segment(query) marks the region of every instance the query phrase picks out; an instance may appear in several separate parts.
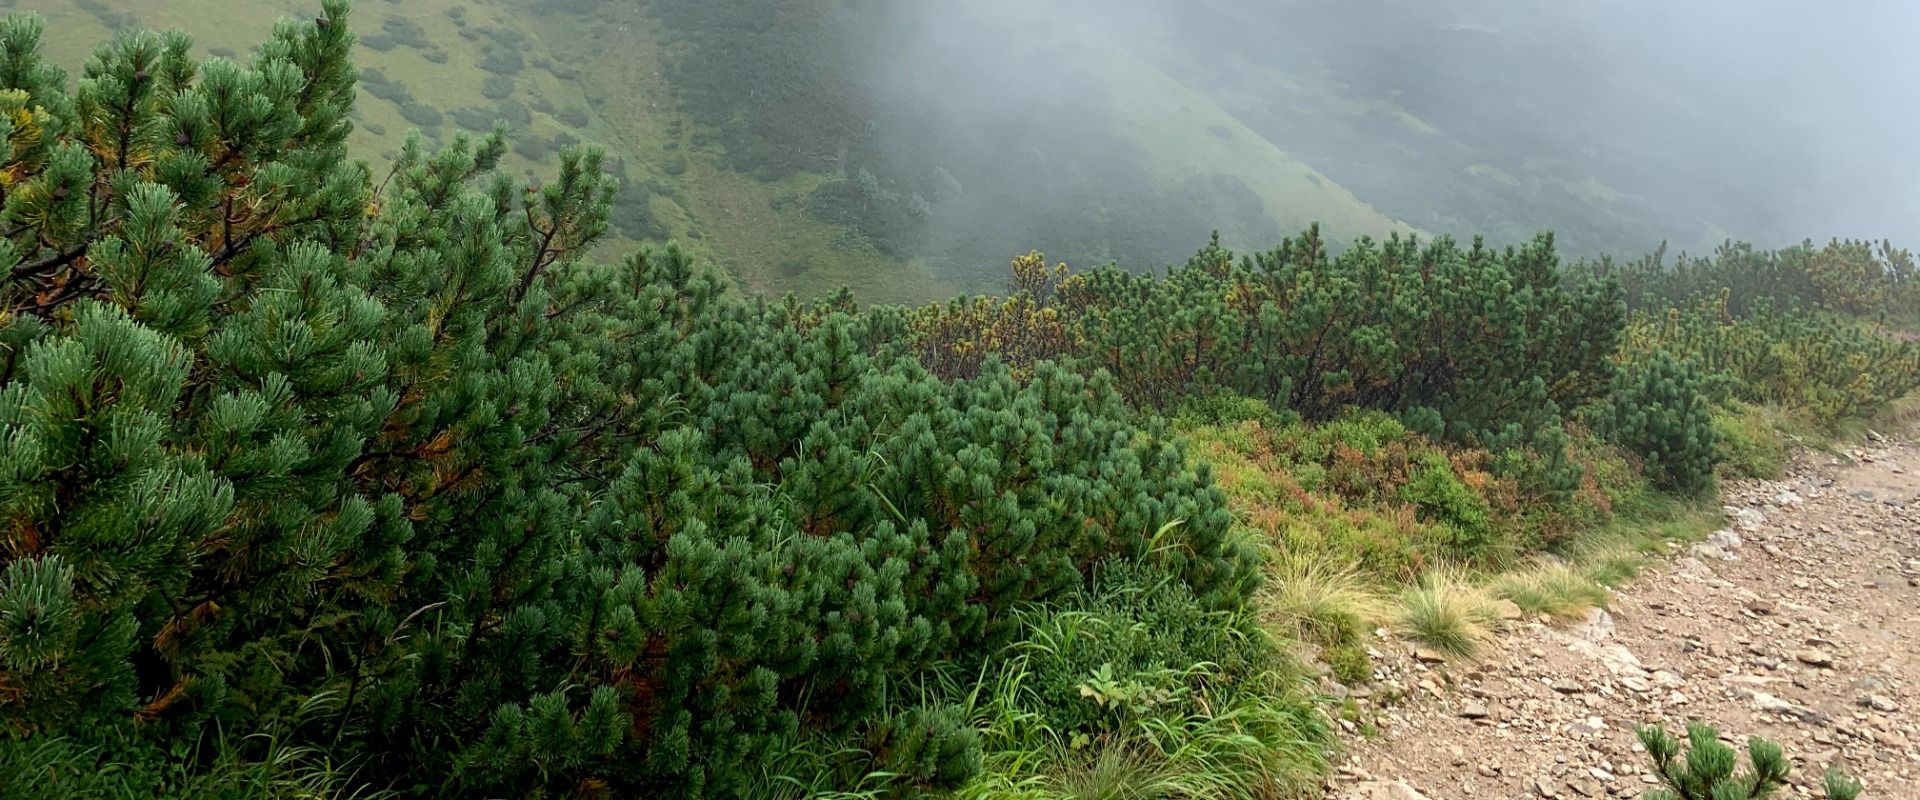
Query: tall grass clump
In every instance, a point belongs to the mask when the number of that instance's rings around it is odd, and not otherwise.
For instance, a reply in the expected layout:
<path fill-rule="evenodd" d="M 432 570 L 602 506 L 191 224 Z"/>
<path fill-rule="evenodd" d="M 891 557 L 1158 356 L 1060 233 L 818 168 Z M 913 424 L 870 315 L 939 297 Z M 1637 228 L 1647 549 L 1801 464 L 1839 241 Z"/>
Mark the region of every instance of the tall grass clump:
<path fill-rule="evenodd" d="M 96 800 L 100 798 L 176 798 L 180 800 L 385 800 L 397 794 L 367 788 L 350 766 L 341 764 L 316 748 L 291 745 L 275 737 L 259 734 L 237 738 L 217 737 L 208 745 L 165 754 L 124 739 L 112 747 L 82 743 L 60 735 L 20 740 L 0 737 L 0 800 Z"/>
<path fill-rule="evenodd" d="M 1402 636 L 1449 657 L 1462 658 L 1475 656 L 1491 638 L 1500 617 L 1495 599 L 1458 572 L 1442 569 L 1429 572 L 1415 584 L 1404 589 L 1399 596 L 1397 627 Z"/>
<path fill-rule="evenodd" d="M 1384 604 L 1372 584 L 1356 564 L 1313 555 L 1282 554 L 1274 557 L 1275 563 L 1258 598 L 1259 605 L 1275 630 L 1290 636 L 1326 646 L 1339 646 L 1359 641 L 1374 624 L 1386 616 Z"/>
<path fill-rule="evenodd" d="M 980 777 L 959 792 L 962 798 L 1239 798 L 1250 800 L 1291 797 L 1316 784 L 1331 753 L 1331 730 L 1306 689 L 1302 674 L 1248 611 L 1206 611 L 1193 604 L 1187 590 L 1139 569 L 1117 565 L 1104 571 L 1094 587 L 1058 609 L 1031 609 L 1020 614 L 1024 635 L 1007 649 L 998 666 L 975 677 L 970 696 L 970 721 L 982 732 L 985 758 Z"/>
<path fill-rule="evenodd" d="M 1543 562 L 1532 568 L 1500 575 L 1492 584 L 1491 591 L 1498 598 L 1510 601 L 1524 611 L 1565 620 L 1577 618 L 1591 608 L 1604 607 L 1610 599 L 1609 591 L 1589 575 L 1564 563 Z"/>
<path fill-rule="evenodd" d="M 1711 413 L 1720 448 L 1720 472 L 1727 477 L 1773 480 L 1783 477 L 1792 446 L 1819 441 L 1822 437 L 1805 414 L 1776 404 L 1751 404 L 1733 400 L 1716 406 Z"/>

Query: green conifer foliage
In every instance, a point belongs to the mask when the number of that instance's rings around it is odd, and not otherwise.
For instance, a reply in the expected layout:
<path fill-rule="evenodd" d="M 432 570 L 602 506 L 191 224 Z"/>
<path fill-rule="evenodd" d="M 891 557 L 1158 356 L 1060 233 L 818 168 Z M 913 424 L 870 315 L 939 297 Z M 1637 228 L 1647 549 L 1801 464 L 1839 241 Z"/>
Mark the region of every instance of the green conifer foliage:
<path fill-rule="evenodd" d="M 1718 442 L 1701 375 L 1695 367 L 1661 350 L 1645 361 L 1632 364 L 1617 376 L 1612 394 L 1601 405 L 1594 421 L 1598 433 L 1643 459 L 1646 472 L 1660 488 L 1687 494 L 1698 493 L 1711 485 L 1714 465 L 1718 459 Z"/>
<path fill-rule="evenodd" d="M 26 16 L 0 22 L 0 308 L 0 743 L 36 759 L 47 737 L 139 743 L 151 753 L 207 752 L 228 731 L 256 731 L 354 763 L 369 784 L 434 794 L 519 796 L 604 791 L 663 797 L 735 797 L 755 785 L 757 756 L 799 740 L 821 743 L 847 771 L 890 774 L 901 788 L 953 788 L 979 768 L 978 737 L 947 700 L 911 688 L 930 664 L 978 665 L 1019 629 L 1015 611 L 1081 590 L 1095 564 L 1133 561 L 1181 583 L 1207 608 L 1238 608 L 1254 587 L 1256 556 L 1232 531 L 1224 498 L 1159 427 L 1140 427 L 1110 377 L 985 359 L 967 381 L 943 382 L 908 353 L 903 314 L 857 311 L 846 297 L 819 304 L 745 302 L 677 248 L 648 249 L 612 265 L 582 259 L 605 230 L 612 186 L 594 149 L 564 150 L 553 178 L 520 186 L 493 172 L 507 145 L 501 133 L 429 150 L 414 138 L 380 179 L 344 153 L 354 81 L 345 1 L 328 0 L 319 19 L 285 23 L 247 63 L 189 60 L 184 36 L 131 33 L 98 50 L 74 89 L 38 56 L 39 23 Z"/>
<path fill-rule="evenodd" d="M 398 505 L 345 492 L 345 468 L 384 412 L 382 355 L 373 345 L 384 316 L 377 302 L 344 282 L 346 262 L 323 244 L 357 223 L 367 195 L 364 169 L 343 159 L 351 85 L 344 5 L 334 4 L 322 22 L 281 26 L 251 65 L 189 62 L 185 37 L 129 34 L 95 51 L 69 100 L 64 75 L 40 63 L 36 20 L 12 16 L 0 25 L 9 119 L 2 227 L 8 232 L 0 339 L 7 343 L 0 415 L 5 431 L 8 584 L 34 595 L 72 597 L 61 627 L 78 633 L 36 643 L 40 628 L 15 628 L 8 645 L 60 666 L 49 671 L 10 661 L 6 680 L 32 684 L 4 702 L 16 733 L 82 725 L 129 714 L 169 724 L 193 708 L 209 719 L 236 705 L 270 718 L 286 711 L 284 654 L 298 636 L 314 636 L 345 615 L 325 596 L 392 579 L 400 567 L 392 553 L 365 546 L 396 535 Z"/>
<path fill-rule="evenodd" d="M 1607 259 L 1577 265 L 1574 271 L 1611 278 L 1622 284 L 1629 307 L 1635 311 L 1656 311 L 1714 300 L 1730 318 L 1742 318 L 1767 309 L 1790 311 L 1826 311 L 1871 320 L 1891 318 L 1909 324 L 1920 307 L 1920 274 L 1909 251 L 1893 247 L 1891 243 L 1836 239 L 1818 248 L 1810 241 L 1769 252 L 1748 244 L 1727 242 L 1706 258 L 1681 254 L 1669 263 L 1664 248 L 1646 257 L 1622 263 Z"/>
<path fill-rule="evenodd" d="M 1920 345 L 1880 326 L 1820 313 L 1776 309 L 1771 302 L 1757 301 L 1746 316 L 1733 317 L 1724 301 L 1709 301 L 1667 310 L 1662 316 L 1639 315 L 1629 327 L 1620 357 L 1627 361 L 1643 360 L 1658 352 L 1670 352 L 1700 364 L 1710 377 L 1709 387 L 1716 398 L 1731 397 L 1751 403 L 1775 403 L 1812 412 L 1818 419 L 1832 421 L 1867 415 L 1920 386 Z"/>
<path fill-rule="evenodd" d="M 597 149 L 562 149 L 553 176 L 523 185 L 497 173 L 505 132 L 426 147 L 417 136 L 377 175 L 345 152 L 356 82 L 346 0 L 324 0 L 318 19 L 283 23 L 248 60 L 193 60 L 184 35 L 129 32 L 97 50 L 73 84 L 39 55 L 40 22 L 25 15 L 0 20 L 0 761 L 40 775 L 91 774 L 107 753 L 129 753 L 99 781 L 194 787 L 286 753 L 324 753 L 372 787 L 425 795 L 734 797 L 767 788 L 766 753 L 804 751 L 818 769 L 902 795 L 957 788 L 981 768 L 980 733 L 935 677 L 985 673 L 1029 635 L 1036 612 L 1068 606 L 1105 573 L 1165 595 L 1169 622 L 1241 614 L 1259 576 L 1257 552 L 1236 531 L 1223 494 L 1151 414 L 1236 396 L 1318 424 L 1370 408 L 1405 440 L 1408 429 L 1484 447 L 1519 491 L 1559 491 L 1580 477 L 1567 457 L 1561 413 L 1612 392 L 1597 423 L 1676 489 L 1695 490 L 1711 475 L 1713 443 L 1698 373 L 1663 352 L 1674 348 L 1762 395 L 1800 385 L 1821 408 L 1859 410 L 1914 385 L 1913 350 L 1858 331 L 1823 345 L 1817 320 L 1635 325 L 1619 375 L 1612 357 L 1626 327 L 1616 286 L 1563 276 L 1549 237 L 1512 250 L 1395 238 L 1329 253 L 1317 230 L 1245 259 L 1213 244 L 1164 277 L 1047 268 L 1037 254 L 1018 260 L 1008 297 L 919 310 L 859 309 L 846 293 L 818 302 L 747 300 L 671 244 L 606 264 L 592 259 L 615 188 Z M 1356 491 L 1384 491 L 1366 465 L 1401 475 L 1396 497 L 1475 545 L 1492 533 L 1494 509 L 1459 480 L 1467 468 L 1402 445 L 1377 465 L 1357 453 L 1330 456 Z M 1218 625 L 1182 622 L 1152 634 L 1206 658 Z M 1818 274 L 1843 277 L 1898 258 L 1837 249 Z M 1182 668 L 1144 640 L 1128 657 L 1143 673 Z M 1887 303 L 1909 279 L 1896 276 L 1848 302 Z"/>
<path fill-rule="evenodd" d="M 1638 729 L 1638 736 L 1653 763 L 1654 774 L 1664 786 L 1644 795 L 1645 800 L 1761 800 L 1775 796 L 1784 786 L 1792 765 L 1777 744 L 1761 738 L 1749 739 L 1747 750 L 1749 770 L 1739 771 L 1739 757 L 1735 750 L 1720 741 L 1718 731 L 1706 724 L 1694 722 L 1687 726 L 1686 752 L 1682 754 L 1682 743 L 1659 726 L 1648 726 Z M 1858 783 L 1838 772 L 1828 772 L 1825 780 L 1826 796 L 1832 800 L 1855 800 L 1862 789 Z"/>
<path fill-rule="evenodd" d="M 1239 259 L 1215 241 L 1165 276 L 1136 275 L 1111 267 L 1075 275 L 1045 271 L 1037 255 L 1016 261 L 1012 297 L 1004 303 L 972 301 L 925 310 L 914 319 L 914 345 L 929 367 L 944 374 L 968 374 L 986 351 L 1005 352 L 1019 370 L 1037 358 L 1055 358 L 1110 373 L 1123 394 L 1137 404 L 1171 413 L 1189 399 L 1226 392 L 1260 400 L 1320 423 L 1356 406 L 1405 416 L 1428 433 L 1508 452 L 1510 469 L 1527 472 L 1544 491 L 1566 490 L 1578 481 L 1578 471 L 1565 460 L 1561 413 L 1605 392 L 1614 368 L 1608 357 L 1624 333 L 1625 313 L 1617 287 L 1607 280 L 1588 281 L 1562 275 L 1550 235 L 1506 251 L 1442 238 L 1424 245 L 1410 238 L 1363 240 L 1334 257 L 1316 227 L 1270 251 Z"/>

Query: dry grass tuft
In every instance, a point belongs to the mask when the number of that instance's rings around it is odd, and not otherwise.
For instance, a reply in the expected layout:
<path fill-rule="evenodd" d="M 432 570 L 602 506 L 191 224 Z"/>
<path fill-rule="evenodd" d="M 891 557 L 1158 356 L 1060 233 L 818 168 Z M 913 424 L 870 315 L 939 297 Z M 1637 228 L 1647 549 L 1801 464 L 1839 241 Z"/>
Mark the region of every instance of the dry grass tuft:
<path fill-rule="evenodd" d="M 1463 658 L 1473 656 L 1491 639 L 1493 630 L 1500 621 L 1497 600 L 1485 590 L 1473 584 L 1462 574 L 1444 569 L 1427 572 L 1417 584 L 1404 590 L 1399 597 L 1398 630 L 1407 638 L 1447 656 Z"/>

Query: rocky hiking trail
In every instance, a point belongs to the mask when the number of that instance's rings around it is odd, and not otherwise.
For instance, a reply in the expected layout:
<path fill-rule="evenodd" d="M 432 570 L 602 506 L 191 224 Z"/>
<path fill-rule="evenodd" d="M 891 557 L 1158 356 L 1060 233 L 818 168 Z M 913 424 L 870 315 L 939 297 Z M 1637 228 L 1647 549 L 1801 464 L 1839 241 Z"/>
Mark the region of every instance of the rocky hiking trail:
<path fill-rule="evenodd" d="M 1870 435 L 1868 444 L 1840 455 L 1808 453 L 1797 458 L 1784 480 L 1728 484 L 1723 495 L 1730 527 L 1650 568 L 1581 624 L 1559 627 L 1527 621 L 1512 624 L 1476 662 L 1430 663 L 1382 643 L 1381 680 L 1359 700 L 1378 729 L 1366 737 L 1346 722 L 1349 752 L 1328 786 L 1327 797 L 1343 800 L 1479 800 L 1514 798 L 1636 798 L 1655 785 L 1633 729 L 1642 723 L 1659 723 L 1678 734 L 1688 720 L 1707 721 L 1743 752 L 1747 736 L 1764 736 L 1780 743 L 1794 764 L 1788 797 L 1819 797 L 1824 770 L 1836 766 L 1863 782 L 1867 800 L 1920 799 L 1920 444 Z"/>

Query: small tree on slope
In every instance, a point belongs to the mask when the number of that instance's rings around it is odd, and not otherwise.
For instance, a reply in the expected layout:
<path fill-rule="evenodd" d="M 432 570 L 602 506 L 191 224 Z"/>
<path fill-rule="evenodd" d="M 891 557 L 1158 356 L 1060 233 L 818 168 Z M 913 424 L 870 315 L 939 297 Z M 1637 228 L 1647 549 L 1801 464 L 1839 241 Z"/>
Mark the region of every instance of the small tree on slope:
<path fill-rule="evenodd" d="M 1646 726 L 1638 730 L 1639 738 L 1653 763 L 1654 773 L 1665 787 L 1647 792 L 1642 800 L 1765 800 L 1785 785 L 1791 766 L 1778 744 L 1756 737 L 1748 741 L 1749 771 L 1736 773 L 1740 760 L 1735 750 L 1719 741 L 1718 731 L 1704 723 L 1692 722 L 1687 727 L 1687 752 L 1682 759 L 1680 741 L 1659 726 Z M 1826 795 L 1831 800 L 1856 800 L 1862 787 L 1845 775 L 1830 771 L 1826 777 Z"/>
<path fill-rule="evenodd" d="M 1698 494 L 1712 485 L 1718 442 L 1700 372 L 1694 365 L 1658 351 L 1643 362 L 1631 365 L 1617 374 L 1611 396 L 1598 405 L 1596 429 L 1609 440 L 1642 458 L 1649 475 L 1660 488 L 1685 494 Z"/>

